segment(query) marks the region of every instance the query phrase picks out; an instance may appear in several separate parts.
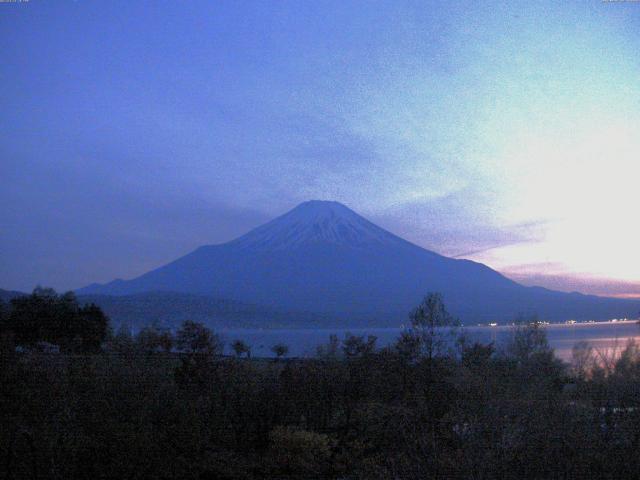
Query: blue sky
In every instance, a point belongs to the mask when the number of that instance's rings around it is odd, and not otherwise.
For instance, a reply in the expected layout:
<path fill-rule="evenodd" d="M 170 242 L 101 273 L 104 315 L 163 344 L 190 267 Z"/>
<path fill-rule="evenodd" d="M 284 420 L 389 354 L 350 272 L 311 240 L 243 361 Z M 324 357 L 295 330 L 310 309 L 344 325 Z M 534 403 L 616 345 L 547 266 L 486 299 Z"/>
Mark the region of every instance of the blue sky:
<path fill-rule="evenodd" d="M 640 2 L 269 2 L 32 0 L 27 3 L 0 4 L 1 75 L 0 142 L 0 287 L 28 290 L 38 283 L 66 289 L 140 274 L 204 244 L 224 242 L 311 198 L 339 200 L 382 226 L 422 246 L 447 254 L 481 261 L 525 283 L 606 294 L 640 295 L 640 229 L 636 220 L 640 146 Z"/>

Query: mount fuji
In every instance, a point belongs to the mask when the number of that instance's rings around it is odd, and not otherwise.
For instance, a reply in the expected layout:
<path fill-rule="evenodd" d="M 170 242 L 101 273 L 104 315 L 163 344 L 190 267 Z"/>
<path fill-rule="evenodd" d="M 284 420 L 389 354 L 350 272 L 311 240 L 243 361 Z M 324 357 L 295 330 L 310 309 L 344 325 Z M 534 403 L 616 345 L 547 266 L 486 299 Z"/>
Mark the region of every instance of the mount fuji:
<path fill-rule="evenodd" d="M 287 311 L 312 312 L 341 320 L 346 325 L 398 325 L 406 321 L 407 312 L 420 301 L 425 292 L 436 291 L 442 293 L 448 309 L 466 322 L 510 321 L 519 315 L 538 314 L 542 319 L 554 321 L 569 319 L 601 319 L 615 317 L 634 317 L 640 308 L 640 302 L 553 291 L 538 287 L 525 287 L 482 264 L 467 260 L 449 258 L 415 245 L 375 225 L 340 203 L 327 201 L 308 201 L 279 217 L 228 243 L 204 246 L 168 264 L 128 281 L 118 280 L 102 285 L 94 284 L 79 290 L 78 294 L 119 296 L 156 292 L 168 292 L 224 298 Z"/>

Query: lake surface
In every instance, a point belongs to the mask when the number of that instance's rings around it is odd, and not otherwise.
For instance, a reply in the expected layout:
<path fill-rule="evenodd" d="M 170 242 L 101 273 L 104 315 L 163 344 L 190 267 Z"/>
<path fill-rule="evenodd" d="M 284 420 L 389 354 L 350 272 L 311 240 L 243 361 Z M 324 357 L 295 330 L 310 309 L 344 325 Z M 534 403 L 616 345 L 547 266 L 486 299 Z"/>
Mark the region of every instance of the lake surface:
<path fill-rule="evenodd" d="M 328 342 L 330 335 L 335 334 L 341 340 L 349 333 L 356 335 L 373 335 L 377 337 L 377 347 L 383 347 L 396 341 L 402 330 L 401 328 L 365 328 L 337 329 L 223 329 L 218 332 L 225 343 L 225 353 L 232 354 L 230 344 L 233 340 L 241 339 L 251 346 L 252 355 L 259 357 L 274 357 L 270 347 L 278 343 L 286 344 L 289 348 L 288 357 L 311 357 L 315 355 L 317 347 Z M 558 357 L 566 361 L 570 361 L 572 348 L 578 341 L 588 341 L 596 351 L 604 355 L 614 355 L 624 348 L 628 340 L 634 338 L 640 342 L 640 327 L 636 321 L 619 321 L 617 322 L 606 322 L 544 325 L 549 342 Z M 466 326 L 462 328 L 471 341 L 479 341 L 485 343 L 494 342 L 499 349 L 513 336 L 513 325 L 491 326 Z"/>

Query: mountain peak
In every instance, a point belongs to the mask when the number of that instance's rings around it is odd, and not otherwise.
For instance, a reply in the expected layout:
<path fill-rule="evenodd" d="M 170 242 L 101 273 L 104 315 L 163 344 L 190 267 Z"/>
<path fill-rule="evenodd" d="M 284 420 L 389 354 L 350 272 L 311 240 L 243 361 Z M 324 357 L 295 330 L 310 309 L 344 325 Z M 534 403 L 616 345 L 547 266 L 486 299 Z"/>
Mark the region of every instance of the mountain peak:
<path fill-rule="evenodd" d="M 319 200 L 313 199 L 301 203 L 296 206 L 293 210 L 300 209 L 331 210 L 341 210 L 352 211 L 343 204 L 337 201 L 327 200 Z"/>
<path fill-rule="evenodd" d="M 316 222 L 325 219 L 336 219 L 341 218 L 345 219 L 352 218 L 350 219 L 363 218 L 340 202 L 323 200 L 309 200 L 298 205 L 283 216 L 289 215 L 293 216 L 302 221 Z"/>
<path fill-rule="evenodd" d="M 245 235 L 231 242 L 235 246 L 278 250 L 312 244 L 329 244 L 353 247 L 361 247 L 366 245 L 395 243 L 404 241 L 392 234 L 370 222 L 346 206 L 336 201 L 312 200 L 301 203 L 283 215 L 251 231 Z"/>

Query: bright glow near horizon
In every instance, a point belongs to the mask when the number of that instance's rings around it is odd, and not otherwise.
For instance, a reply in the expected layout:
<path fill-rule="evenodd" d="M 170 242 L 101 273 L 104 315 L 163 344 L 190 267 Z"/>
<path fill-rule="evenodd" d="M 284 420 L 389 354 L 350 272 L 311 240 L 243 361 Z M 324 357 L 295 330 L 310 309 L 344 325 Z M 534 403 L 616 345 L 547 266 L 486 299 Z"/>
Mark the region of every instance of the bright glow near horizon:
<path fill-rule="evenodd" d="M 468 198 L 466 208 L 476 212 L 475 226 L 508 230 L 520 225 L 532 225 L 531 231 L 516 241 L 497 242 L 476 249 L 455 245 L 455 240 L 431 241 L 429 216 L 423 218 L 425 234 L 411 239 L 441 251 L 484 262 L 525 283 L 540 284 L 549 276 L 568 279 L 567 286 L 552 280 L 550 287 L 572 290 L 575 286 L 571 278 L 584 280 L 577 289 L 589 293 L 640 296 L 640 225 L 635 220 L 639 203 L 640 155 L 640 64 L 633 50 L 638 47 L 638 37 L 628 35 L 621 11 L 613 12 L 603 5 L 589 16 L 571 3 L 558 8 L 556 20 L 546 17 L 514 26 L 488 20 L 483 31 L 491 44 L 466 45 L 465 81 L 460 85 L 456 76 L 447 86 L 446 104 L 439 104 L 431 92 L 438 89 L 429 78 L 428 88 L 397 88 L 405 92 L 420 91 L 399 111 L 383 111 L 396 124 L 413 127 L 413 131 L 395 132 L 427 157 L 436 157 L 449 166 L 436 184 L 445 190 L 433 189 L 433 162 L 424 163 L 426 185 L 422 188 L 424 202 L 459 194 Z M 405 197 L 398 202 L 416 202 L 422 189 L 414 187 L 397 192 Z M 601 284 L 618 281 L 631 289 L 607 291 Z M 544 15 L 538 2 L 528 13 Z M 572 24 L 566 20 L 576 14 L 584 23 Z M 495 51 L 500 50 L 500 61 L 496 63 Z M 464 20 L 458 27 L 467 32 Z M 523 28 L 515 37 L 515 28 Z"/>
<path fill-rule="evenodd" d="M 639 118 L 626 118 L 622 121 L 599 116 L 584 119 L 562 131 L 526 135 L 511 146 L 501 164 L 508 170 L 515 188 L 507 194 L 503 218 L 505 222 L 518 223 L 542 218 L 546 220 L 543 238 L 538 241 L 500 247 L 476 256 L 502 269 L 530 264 L 529 271 L 536 272 L 543 268 L 546 273 L 577 273 L 633 281 L 640 280 L 640 256 L 636 254 L 640 239 L 640 224 L 634 219 L 639 202 L 638 180 L 640 153 L 640 137 L 637 133 Z"/>

